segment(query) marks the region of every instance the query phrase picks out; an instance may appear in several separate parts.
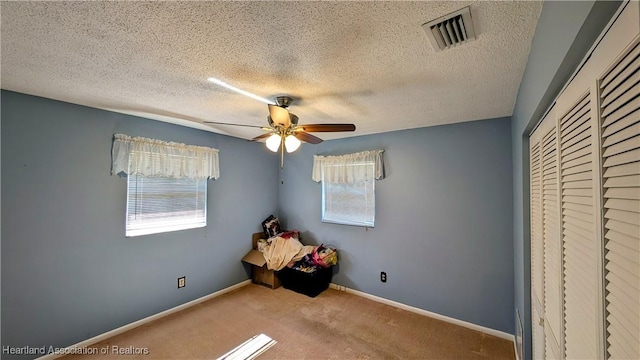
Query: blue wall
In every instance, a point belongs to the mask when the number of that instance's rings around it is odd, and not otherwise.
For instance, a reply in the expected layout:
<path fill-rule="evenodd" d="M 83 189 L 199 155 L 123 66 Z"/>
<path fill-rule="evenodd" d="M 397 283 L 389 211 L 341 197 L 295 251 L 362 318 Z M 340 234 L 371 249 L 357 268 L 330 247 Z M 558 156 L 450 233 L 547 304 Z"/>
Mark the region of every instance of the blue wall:
<path fill-rule="evenodd" d="M 299 151 L 285 156 L 285 166 L 281 173 L 280 212 L 288 227 L 302 230 L 302 242 L 335 244 L 339 249 L 340 261 L 335 283 L 423 309 L 513 334 L 512 164 L 510 118 L 504 118 L 326 141 L 319 145 L 303 145 Z M 334 155 L 383 148 L 387 178 L 376 182 L 376 223 L 373 229 L 321 222 L 321 184 L 311 181 L 313 154 Z M 380 271 L 387 271 L 388 283 L 379 282 Z"/>
<path fill-rule="evenodd" d="M 239 260 L 251 247 L 251 233 L 261 230 L 260 222 L 278 208 L 278 160 L 260 144 L 189 128 L 6 91 L 1 91 L 2 140 L 2 247 L 1 251 L 2 293 L 2 346 L 67 346 L 248 279 L 248 272 Z M 208 183 L 208 226 L 204 228 L 130 238 L 124 236 L 126 179 L 110 175 L 111 144 L 114 132 L 220 148 L 221 178 Z M 178 290 L 176 279 L 186 275 L 187 287 Z"/>
<path fill-rule="evenodd" d="M 515 308 L 519 310 L 524 329 L 524 359 L 531 359 L 530 263 L 529 204 L 527 195 L 529 191 L 529 154 L 528 134 L 544 114 L 612 16 L 620 5 L 617 1 L 550 1 L 544 3 L 538 23 L 512 117 L 514 216 L 514 237 Z"/>

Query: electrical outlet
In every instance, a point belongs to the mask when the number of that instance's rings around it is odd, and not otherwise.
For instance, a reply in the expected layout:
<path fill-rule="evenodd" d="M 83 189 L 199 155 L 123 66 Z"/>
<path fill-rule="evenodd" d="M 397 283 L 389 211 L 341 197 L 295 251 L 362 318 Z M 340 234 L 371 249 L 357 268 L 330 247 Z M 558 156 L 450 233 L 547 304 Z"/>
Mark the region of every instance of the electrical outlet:
<path fill-rule="evenodd" d="M 387 275 L 386 272 L 381 272 L 380 275 L 380 281 L 384 283 L 386 283 L 387 279 Z"/>
<path fill-rule="evenodd" d="M 178 288 L 181 288 L 186 286 L 186 276 L 185 276 L 178 278 Z"/>

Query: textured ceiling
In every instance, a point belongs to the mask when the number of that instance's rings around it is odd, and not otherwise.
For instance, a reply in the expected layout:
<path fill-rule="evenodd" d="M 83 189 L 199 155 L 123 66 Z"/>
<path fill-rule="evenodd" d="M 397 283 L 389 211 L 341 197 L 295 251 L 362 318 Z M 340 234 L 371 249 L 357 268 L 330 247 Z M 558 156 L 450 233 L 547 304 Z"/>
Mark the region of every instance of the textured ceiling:
<path fill-rule="evenodd" d="M 244 138 L 251 138 L 262 133 L 260 129 L 204 125 L 202 120 L 264 126 L 268 111 L 266 105 L 208 82 L 207 77 L 215 77 L 240 88 L 267 98 L 287 93 L 298 100 L 289 109 L 300 117 L 300 123 L 355 123 L 356 133 L 318 134 L 325 139 L 500 117 L 511 116 L 542 2 L 271 2 L 1 2 L 1 85 L 3 89 L 152 118 Z M 462 8 L 470 4 L 478 39 L 449 50 L 435 52 L 422 29 L 422 24 Z"/>

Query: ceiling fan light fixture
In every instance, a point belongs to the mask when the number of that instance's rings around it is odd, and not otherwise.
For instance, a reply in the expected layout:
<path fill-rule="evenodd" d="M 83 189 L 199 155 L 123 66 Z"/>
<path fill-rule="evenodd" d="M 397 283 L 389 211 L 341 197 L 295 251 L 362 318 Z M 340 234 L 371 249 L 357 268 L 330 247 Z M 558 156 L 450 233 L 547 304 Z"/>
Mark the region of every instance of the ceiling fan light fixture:
<path fill-rule="evenodd" d="M 297 139 L 294 135 L 288 135 L 285 139 L 285 147 L 288 153 L 294 152 L 295 151 L 300 147 L 301 143 L 301 141 Z"/>
<path fill-rule="evenodd" d="M 213 77 L 209 77 L 207 80 L 215 84 L 226 88 L 235 92 L 246 96 L 265 103 L 271 105 L 275 105 L 275 102 L 238 88 L 231 85 L 223 81 Z"/>
<path fill-rule="evenodd" d="M 277 134 L 272 134 L 266 141 L 266 145 L 269 150 L 273 152 L 277 152 L 281 144 L 281 136 Z"/>

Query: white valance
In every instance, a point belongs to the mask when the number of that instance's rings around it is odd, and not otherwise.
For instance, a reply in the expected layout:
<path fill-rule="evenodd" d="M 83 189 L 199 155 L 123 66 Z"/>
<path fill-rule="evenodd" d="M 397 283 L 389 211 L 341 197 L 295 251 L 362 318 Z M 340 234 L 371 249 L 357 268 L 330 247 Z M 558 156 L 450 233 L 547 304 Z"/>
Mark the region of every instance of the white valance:
<path fill-rule="evenodd" d="M 219 162 L 218 149 L 201 146 L 197 146 L 140 137 L 132 137 L 122 134 L 114 134 L 114 138 L 112 150 L 112 175 L 122 173 L 154 177 L 184 178 L 197 179 L 219 179 Z"/>
<path fill-rule="evenodd" d="M 332 183 L 350 183 L 367 180 L 373 178 L 378 180 L 384 178 L 383 150 L 374 150 L 370 151 L 365 151 L 357 153 L 334 156 L 324 156 L 314 155 L 313 173 L 312 176 L 313 181 L 319 182 L 323 180 Z M 373 167 L 369 165 L 373 163 Z"/>

